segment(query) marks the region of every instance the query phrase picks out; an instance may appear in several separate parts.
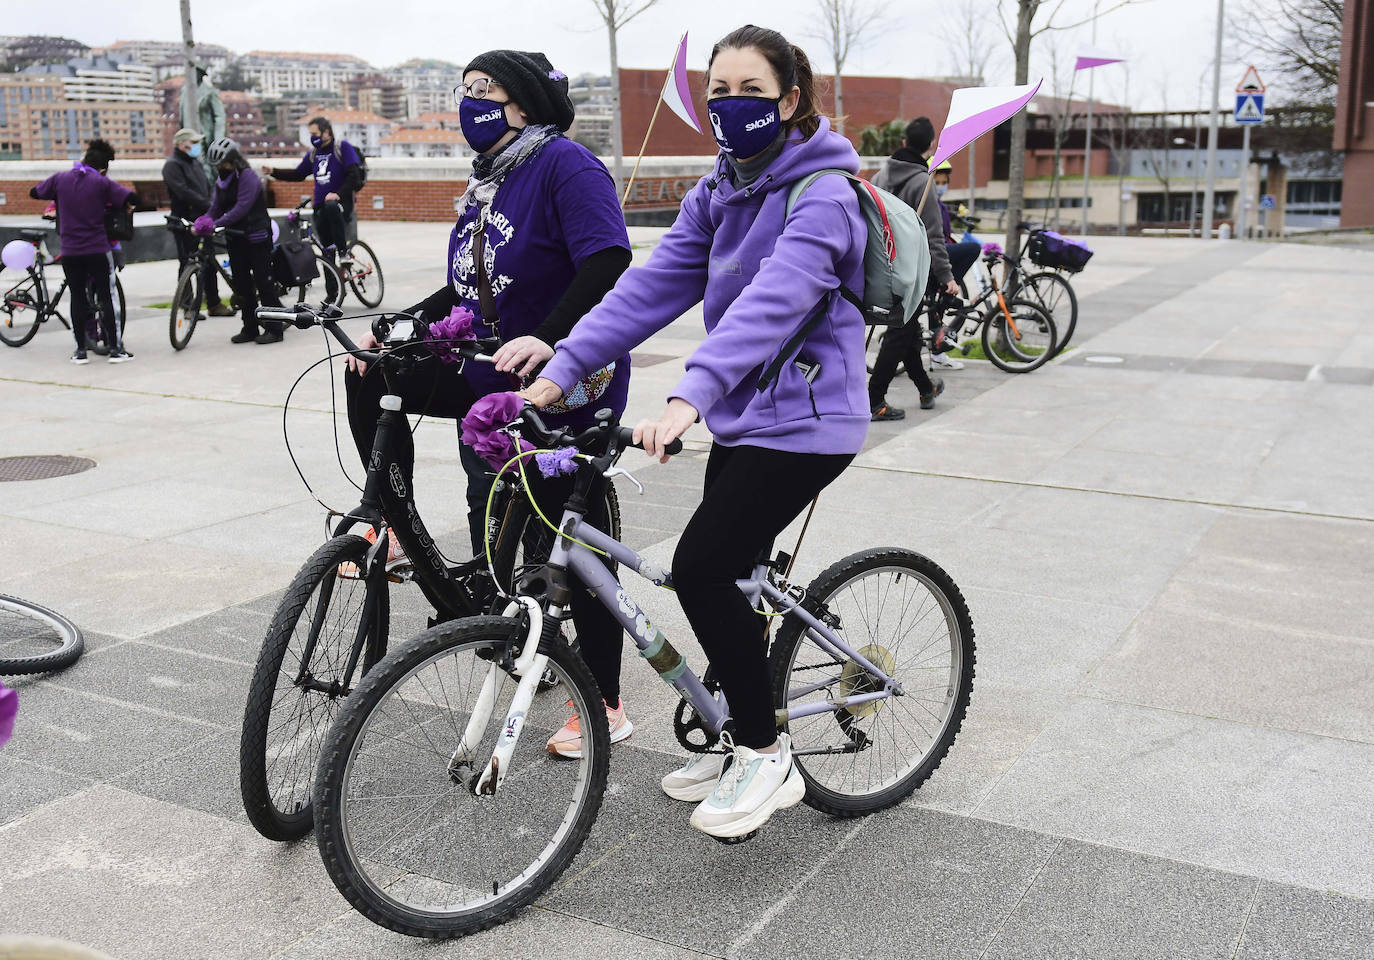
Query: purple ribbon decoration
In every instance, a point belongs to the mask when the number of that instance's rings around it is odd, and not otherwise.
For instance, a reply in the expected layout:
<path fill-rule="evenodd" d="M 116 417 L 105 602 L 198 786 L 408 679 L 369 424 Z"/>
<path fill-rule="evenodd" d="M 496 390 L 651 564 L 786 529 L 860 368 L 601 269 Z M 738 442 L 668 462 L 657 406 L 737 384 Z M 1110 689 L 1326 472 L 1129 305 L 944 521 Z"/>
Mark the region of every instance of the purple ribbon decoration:
<path fill-rule="evenodd" d="M 534 450 L 533 446 L 521 439 L 518 449 L 514 440 L 502 430 L 518 417 L 524 408 L 525 401 L 513 391 L 486 395 L 476 401 L 462 422 L 462 442 L 468 445 L 493 469 L 499 470 L 519 452 Z"/>
<path fill-rule="evenodd" d="M 568 446 L 555 450 L 536 454 L 535 459 L 541 473 L 546 478 L 575 473 L 579 468 L 576 462 L 577 450 L 574 446 Z"/>
<path fill-rule="evenodd" d="M 459 306 L 453 308 L 448 317 L 429 325 L 427 340 L 436 342 L 430 344 L 430 350 L 437 355 L 442 362 L 452 364 L 458 363 L 461 357 L 450 349 L 450 341 L 469 341 L 477 339 L 473 328 L 474 314 L 465 307 Z"/>

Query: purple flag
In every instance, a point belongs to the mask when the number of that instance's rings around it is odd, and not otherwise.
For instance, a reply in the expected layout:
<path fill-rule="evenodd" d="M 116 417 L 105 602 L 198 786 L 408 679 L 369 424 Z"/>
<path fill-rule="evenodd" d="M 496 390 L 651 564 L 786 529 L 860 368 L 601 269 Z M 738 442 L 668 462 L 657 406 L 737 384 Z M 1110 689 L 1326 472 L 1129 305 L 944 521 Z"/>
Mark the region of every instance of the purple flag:
<path fill-rule="evenodd" d="M 1124 58 L 1094 47 L 1083 46 L 1079 51 L 1076 58 L 1074 70 L 1077 71 L 1120 62 L 1124 62 Z"/>
<path fill-rule="evenodd" d="M 664 101 L 670 109 L 699 134 L 704 133 L 694 107 L 687 72 L 687 32 L 681 38 L 673 66 L 668 73 L 662 95 Z"/>
<path fill-rule="evenodd" d="M 1043 81 L 1038 81 L 1033 85 L 1006 87 L 969 87 L 954 90 L 945 124 L 940 133 L 935 153 L 930 157 L 929 168 L 933 170 L 972 141 L 1019 112 L 1035 95 Z"/>

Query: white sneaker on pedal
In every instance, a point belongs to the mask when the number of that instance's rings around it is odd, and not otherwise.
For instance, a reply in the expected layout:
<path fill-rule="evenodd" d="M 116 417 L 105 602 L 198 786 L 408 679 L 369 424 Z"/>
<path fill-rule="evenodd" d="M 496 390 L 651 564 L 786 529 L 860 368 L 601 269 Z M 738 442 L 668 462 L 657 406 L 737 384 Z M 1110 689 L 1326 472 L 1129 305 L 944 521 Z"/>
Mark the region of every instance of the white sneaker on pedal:
<path fill-rule="evenodd" d="M 932 368 L 939 368 L 951 370 L 965 369 L 965 364 L 961 361 L 948 358 L 947 354 L 936 354 L 930 356 L 930 363 Z"/>
<path fill-rule="evenodd" d="M 711 794 L 697 806 L 691 817 L 691 825 L 713 837 L 728 838 L 740 837 L 755 831 L 776 811 L 800 803 L 806 787 L 799 770 L 793 762 L 789 735 L 779 734 L 779 751 L 775 754 L 765 754 L 743 746 L 736 746 Z M 729 746 L 728 735 L 721 738 Z"/>
<path fill-rule="evenodd" d="M 699 802 L 706 799 L 712 793 L 721 774 L 726 755 L 718 753 L 693 753 L 684 765 L 664 776 L 661 781 L 662 790 L 671 798 L 682 801 Z"/>

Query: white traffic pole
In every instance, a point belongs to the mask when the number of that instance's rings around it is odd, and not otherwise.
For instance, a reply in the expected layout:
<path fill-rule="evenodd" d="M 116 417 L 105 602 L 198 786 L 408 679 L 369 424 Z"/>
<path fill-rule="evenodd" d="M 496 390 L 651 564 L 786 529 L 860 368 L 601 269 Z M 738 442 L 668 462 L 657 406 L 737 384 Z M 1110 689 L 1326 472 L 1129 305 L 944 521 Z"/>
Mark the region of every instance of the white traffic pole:
<path fill-rule="evenodd" d="M 1237 225 L 1237 238 L 1244 241 L 1247 237 L 1248 210 L 1250 199 L 1250 191 L 1248 181 L 1251 124 L 1245 124 L 1243 132 L 1240 189 L 1238 196 Z"/>
<path fill-rule="evenodd" d="M 1222 50 L 1222 39 L 1224 27 L 1224 0 L 1218 0 L 1214 58 L 1213 67 L 1213 85 L 1211 101 L 1208 108 L 1210 112 L 1207 153 L 1207 176 L 1204 194 L 1202 233 L 1203 239 L 1210 239 L 1212 235 L 1216 179 L 1218 128 L 1217 104 L 1220 96 L 1220 85 Z"/>

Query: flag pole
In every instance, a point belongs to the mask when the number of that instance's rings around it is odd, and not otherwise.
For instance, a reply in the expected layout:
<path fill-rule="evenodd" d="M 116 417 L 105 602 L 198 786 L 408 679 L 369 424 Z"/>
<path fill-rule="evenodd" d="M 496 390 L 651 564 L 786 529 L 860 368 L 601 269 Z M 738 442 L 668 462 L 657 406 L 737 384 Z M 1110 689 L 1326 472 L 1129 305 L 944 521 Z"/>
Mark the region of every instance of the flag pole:
<path fill-rule="evenodd" d="M 629 195 L 636 178 L 638 170 L 647 148 L 647 144 L 663 101 L 662 95 L 658 98 L 647 130 L 630 176 L 626 184 L 620 205 L 623 212 Z"/>

